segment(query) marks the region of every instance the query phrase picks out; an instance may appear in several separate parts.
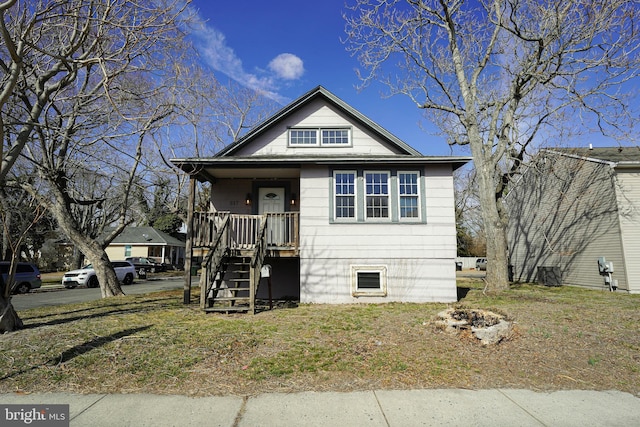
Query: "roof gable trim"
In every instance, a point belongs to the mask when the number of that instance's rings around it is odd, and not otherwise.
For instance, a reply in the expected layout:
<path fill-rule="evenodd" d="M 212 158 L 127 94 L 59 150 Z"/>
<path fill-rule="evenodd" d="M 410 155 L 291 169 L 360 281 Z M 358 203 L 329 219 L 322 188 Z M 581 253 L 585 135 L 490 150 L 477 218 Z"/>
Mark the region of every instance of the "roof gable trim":
<path fill-rule="evenodd" d="M 252 140 L 260 135 L 274 124 L 288 116 L 296 110 L 317 98 L 322 97 L 339 109 L 377 134 L 389 143 L 406 154 L 416 156 L 422 156 L 419 152 L 379 125 L 365 116 L 361 113 L 321 86 L 318 86 L 283 108 L 272 116 L 257 126 L 252 129 L 249 133 L 228 146 L 217 153 L 215 157 L 231 156 L 241 148 L 250 143 Z"/>

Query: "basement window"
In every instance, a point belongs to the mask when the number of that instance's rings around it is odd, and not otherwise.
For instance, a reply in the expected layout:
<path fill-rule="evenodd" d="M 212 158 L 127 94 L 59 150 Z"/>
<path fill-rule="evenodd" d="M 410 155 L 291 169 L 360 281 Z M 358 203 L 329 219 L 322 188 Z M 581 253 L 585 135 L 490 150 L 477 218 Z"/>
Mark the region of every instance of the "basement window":
<path fill-rule="evenodd" d="M 385 297 L 387 294 L 387 289 L 386 266 L 351 266 L 352 274 L 352 295 L 356 297 L 367 296 L 380 296 Z"/>

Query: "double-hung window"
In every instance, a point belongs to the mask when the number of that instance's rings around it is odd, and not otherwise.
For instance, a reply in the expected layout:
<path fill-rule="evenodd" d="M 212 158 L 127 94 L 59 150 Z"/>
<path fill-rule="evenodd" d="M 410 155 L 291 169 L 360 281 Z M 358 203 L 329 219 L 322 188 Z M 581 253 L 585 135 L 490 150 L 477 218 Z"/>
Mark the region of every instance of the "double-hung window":
<path fill-rule="evenodd" d="M 336 172 L 334 175 L 335 189 L 335 219 L 355 219 L 356 203 L 356 176 L 355 172 Z"/>
<path fill-rule="evenodd" d="M 419 219 L 420 215 L 419 202 L 419 189 L 418 185 L 419 179 L 419 174 L 416 172 L 398 172 L 398 182 L 399 212 L 400 219 Z"/>
<path fill-rule="evenodd" d="M 332 219 L 339 222 L 347 220 L 359 222 L 378 222 L 407 223 L 424 222 L 425 218 L 422 183 L 420 172 L 396 170 L 385 171 L 365 170 L 334 170 L 333 175 L 332 191 L 333 203 Z"/>
<path fill-rule="evenodd" d="M 389 218 L 389 172 L 365 172 L 366 213 L 366 218 Z"/>

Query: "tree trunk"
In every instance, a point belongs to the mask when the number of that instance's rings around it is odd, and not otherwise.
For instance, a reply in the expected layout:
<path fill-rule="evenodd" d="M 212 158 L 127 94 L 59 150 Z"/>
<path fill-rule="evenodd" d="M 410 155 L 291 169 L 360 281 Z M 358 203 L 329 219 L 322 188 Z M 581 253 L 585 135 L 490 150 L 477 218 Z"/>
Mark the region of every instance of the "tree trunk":
<path fill-rule="evenodd" d="M 476 143 L 472 142 L 471 147 L 478 179 L 478 188 L 481 210 L 485 228 L 487 256 L 486 283 L 486 292 L 491 293 L 498 293 L 509 289 L 508 272 L 508 251 L 506 225 L 501 216 L 497 205 L 503 201 L 496 199 L 496 172 L 493 163 L 485 158 L 484 148 L 482 142 Z"/>
<path fill-rule="evenodd" d="M 105 251 L 97 241 L 87 236 L 76 229 L 74 220 L 69 212 L 65 208 L 63 203 L 58 202 L 50 205 L 50 210 L 54 215 L 57 220 L 59 225 L 67 236 L 86 257 L 93 266 L 100 285 L 102 297 L 108 297 L 124 295 L 114 270 Z M 57 193 L 58 199 L 64 202 L 64 198 L 63 194 Z"/>
<path fill-rule="evenodd" d="M 0 334 L 3 333 L 12 332 L 23 328 L 23 323 L 16 312 L 11 303 L 11 297 L 7 298 L 4 294 L 0 296 Z"/>
<path fill-rule="evenodd" d="M 93 266 L 101 288 L 101 294 L 103 298 L 117 296 L 125 295 L 121 288 L 121 287 L 114 270 L 106 253 L 101 247 L 97 250 L 93 248 L 90 250 L 83 250 Z"/>

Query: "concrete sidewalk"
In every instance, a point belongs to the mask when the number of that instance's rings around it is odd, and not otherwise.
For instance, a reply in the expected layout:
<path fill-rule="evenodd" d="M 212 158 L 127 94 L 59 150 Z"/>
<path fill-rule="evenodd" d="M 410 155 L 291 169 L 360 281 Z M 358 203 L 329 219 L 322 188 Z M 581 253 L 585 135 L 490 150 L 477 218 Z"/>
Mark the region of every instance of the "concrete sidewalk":
<path fill-rule="evenodd" d="M 17 394 L 0 394 L 0 404 L 69 404 L 71 426 L 261 426 L 459 426 L 625 426 L 640 425 L 640 399 L 628 393 L 613 391 L 600 392 L 575 390 L 544 393 L 514 389 L 467 390 L 451 389 L 398 391 L 385 390 L 345 393 L 323 393 L 309 392 L 288 394 L 270 393 L 247 398 L 230 396 L 192 398 L 184 396 L 136 394 L 101 394 L 83 395 L 62 393 L 21 395 Z"/>

